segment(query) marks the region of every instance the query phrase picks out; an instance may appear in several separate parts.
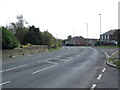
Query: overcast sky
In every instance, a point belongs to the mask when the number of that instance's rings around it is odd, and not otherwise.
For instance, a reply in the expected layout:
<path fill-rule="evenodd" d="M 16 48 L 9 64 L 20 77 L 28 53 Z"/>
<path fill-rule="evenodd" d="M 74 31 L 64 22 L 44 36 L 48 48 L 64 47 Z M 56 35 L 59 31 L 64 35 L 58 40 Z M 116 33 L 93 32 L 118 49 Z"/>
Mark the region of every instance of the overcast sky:
<path fill-rule="evenodd" d="M 51 33 L 56 37 L 58 38 L 65 39 L 68 35 L 77 36 L 82 36 L 86 38 L 87 36 L 87 27 L 86 23 L 88 23 L 88 37 L 91 38 L 99 38 L 100 30 L 100 16 L 98 15 L 100 12 L 102 19 L 102 33 L 112 29 L 117 29 L 118 27 L 118 1 L 120 1 L 120 0 L 1 0 L 0 3 L 0 25 L 4 25 L 4 26 L 10 23 L 11 22 L 15 22 L 16 20 L 16 16 L 20 14 L 22 14 L 24 19 L 29 22 L 29 25 L 35 25 L 36 27 L 40 27 L 40 30 L 43 31 L 47 29 Z"/>

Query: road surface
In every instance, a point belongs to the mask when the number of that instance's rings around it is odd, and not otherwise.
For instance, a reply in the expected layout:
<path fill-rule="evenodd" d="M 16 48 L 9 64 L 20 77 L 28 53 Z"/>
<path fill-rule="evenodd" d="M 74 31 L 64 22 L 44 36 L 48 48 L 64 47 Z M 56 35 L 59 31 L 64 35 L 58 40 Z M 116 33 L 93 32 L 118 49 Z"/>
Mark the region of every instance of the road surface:
<path fill-rule="evenodd" d="M 0 72 L 2 72 L 2 83 L 0 83 L 0 84 L 2 87 L 3 88 L 89 88 L 93 86 L 94 88 L 93 82 L 97 77 L 100 78 L 102 77 L 100 76 L 98 77 L 99 74 L 101 70 L 105 71 L 104 70 L 102 67 L 105 61 L 105 55 L 101 50 L 90 47 L 81 47 L 77 46 L 79 47 L 62 47 L 61 49 L 49 52 L 45 52 L 41 53 L 28 55 L 22 56 L 17 57 L 4 60 L 3 59 L 2 69 Z"/>

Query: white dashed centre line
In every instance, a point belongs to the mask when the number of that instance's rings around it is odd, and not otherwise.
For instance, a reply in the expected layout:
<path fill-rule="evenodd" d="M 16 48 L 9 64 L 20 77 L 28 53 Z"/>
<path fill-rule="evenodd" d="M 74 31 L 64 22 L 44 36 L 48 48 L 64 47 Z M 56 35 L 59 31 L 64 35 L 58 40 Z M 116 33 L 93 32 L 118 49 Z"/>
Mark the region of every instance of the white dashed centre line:
<path fill-rule="evenodd" d="M 1 82 L 0 86 L 11 82 L 12 81 L 7 81 L 2 83 Z"/>
<path fill-rule="evenodd" d="M 94 90 L 97 85 L 95 84 L 93 84 L 90 90 Z"/>
<path fill-rule="evenodd" d="M 100 74 L 97 79 L 100 80 L 102 76 L 102 74 Z"/>
<path fill-rule="evenodd" d="M 106 68 L 103 68 L 102 72 L 105 72 Z"/>

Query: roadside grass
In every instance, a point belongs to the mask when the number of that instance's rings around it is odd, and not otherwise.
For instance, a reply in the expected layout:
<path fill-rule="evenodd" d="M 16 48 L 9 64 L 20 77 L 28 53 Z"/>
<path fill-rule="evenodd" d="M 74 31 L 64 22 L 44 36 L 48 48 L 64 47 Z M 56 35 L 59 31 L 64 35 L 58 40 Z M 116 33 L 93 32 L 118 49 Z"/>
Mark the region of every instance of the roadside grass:
<path fill-rule="evenodd" d="M 107 60 L 112 61 L 120 59 L 120 58 L 107 58 Z"/>
<path fill-rule="evenodd" d="M 114 61 L 113 64 L 115 64 L 120 67 L 120 60 L 116 61 Z"/>
<path fill-rule="evenodd" d="M 120 58 L 107 58 L 107 60 L 112 62 L 114 64 L 120 67 Z"/>
<path fill-rule="evenodd" d="M 110 48 L 120 48 L 120 46 L 116 46 L 115 44 L 115 46 L 111 45 L 106 45 L 108 46 L 95 46 L 98 47 Z"/>
<path fill-rule="evenodd" d="M 52 51 L 60 49 L 62 47 L 56 47 L 58 48 L 54 48 L 48 49 L 48 51 Z"/>

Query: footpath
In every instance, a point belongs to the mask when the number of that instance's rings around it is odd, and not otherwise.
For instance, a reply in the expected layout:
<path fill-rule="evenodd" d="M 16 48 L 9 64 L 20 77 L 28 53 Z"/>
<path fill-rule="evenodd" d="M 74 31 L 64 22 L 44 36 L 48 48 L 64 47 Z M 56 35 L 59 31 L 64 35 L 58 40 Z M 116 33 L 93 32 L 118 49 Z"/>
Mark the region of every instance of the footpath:
<path fill-rule="evenodd" d="M 112 48 L 108 47 L 109 48 L 104 47 L 100 47 L 100 48 L 106 55 L 106 64 L 112 67 L 120 69 L 120 48 L 114 48 L 110 47 Z"/>
<path fill-rule="evenodd" d="M 96 83 L 96 89 L 94 90 L 99 90 L 99 88 L 102 88 L 104 90 L 120 90 L 120 78 L 119 80 L 120 76 L 120 72 L 119 74 L 120 70 L 120 65 L 119 67 L 120 63 L 119 65 L 120 56 L 119 58 L 120 52 L 119 54 L 120 49 L 116 48 L 108 47 L 96 47 L 96 48 L 101 50 L 102 52 L 106 54 L 106 62 L 103 64 L 102 69 L 104 69 L 100 72 L 101 76 L 101 79 L 96 79 L 94 83 Z"/>

